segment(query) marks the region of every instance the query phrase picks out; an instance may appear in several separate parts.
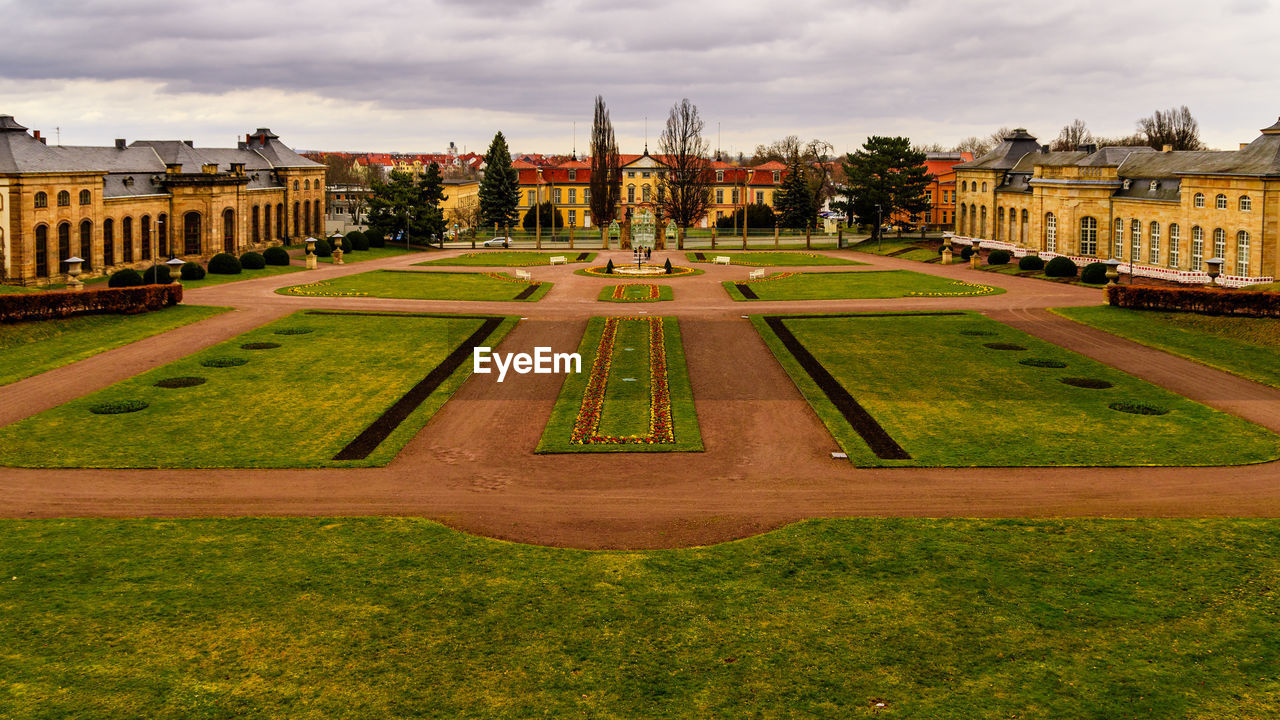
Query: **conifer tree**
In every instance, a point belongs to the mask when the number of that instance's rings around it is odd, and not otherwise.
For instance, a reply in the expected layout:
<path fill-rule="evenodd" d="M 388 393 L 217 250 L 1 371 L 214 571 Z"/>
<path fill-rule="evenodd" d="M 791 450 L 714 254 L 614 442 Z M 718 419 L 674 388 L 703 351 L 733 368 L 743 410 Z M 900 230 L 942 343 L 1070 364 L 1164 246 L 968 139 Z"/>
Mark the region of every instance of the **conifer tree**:
<path fill-rule="evenodd" d="M 775 197 L 775 210 L 778 215 L 778 226 L 787 228 L 802 229 L 815 223 L 817 211 L 813 196 L 806 178 L 804 165 L 800 155 L 795 155 L 789 165 L 787 175 L 783 181 Z"/>
<path fill-rule="evenodd" d="M 518 172 L 512 165 L 510 153 L 503 133 L 499 131 L 495 136 L 486 154 L 484 175 L 479 185 L 479 199 L 482 223 L 487 227 L 492 227 L 495 223 L 501 228 L 514 225 L 518 216 L 517 207 L 519 202 Z"/>
<path fill-rule="evenodd" d="M 896 213 L 915 214 L 922 212 L 929 207 L 925 192 L 931 177 L 924 164 L 926 158 L 925 153 L 913 149 L 909 138 L 872 136 L 864 143 L 863 148 L 853 153 L 847 153 L 843 166 L 849 183 L 839 190 L 846 200 L 838 204 L 861 223 L 874 226 L 873 240 L 879 240 L 881 223 L 889 221 Z"/>

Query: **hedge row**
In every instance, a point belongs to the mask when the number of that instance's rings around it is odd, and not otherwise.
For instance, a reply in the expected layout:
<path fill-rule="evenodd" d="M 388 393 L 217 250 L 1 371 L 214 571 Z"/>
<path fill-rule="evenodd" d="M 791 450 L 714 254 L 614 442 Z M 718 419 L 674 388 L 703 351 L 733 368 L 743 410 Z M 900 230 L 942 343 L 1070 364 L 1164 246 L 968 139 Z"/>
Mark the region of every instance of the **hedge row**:
<path fill-rule="evenodd" d="M 1230 315 L 1280 318 L 1280 292 L 1233 291 L 1224 289 L 1155 287 L 1150 286 L 1111 285 L 1106 288 L 1108 302 L 1113 306 L 1132 309 L 1192 312 L 1216 315 Z"/>
<path fill-rule="evenodd" d="M 0 322 L 12 322 L 60 318 L 84 314 L 135 314 L 159 309 L 178 304 L 182 299 L 182 286 L 173 284 L 72 291 L 50 291 L 26 294 L 0 295 Z"/>

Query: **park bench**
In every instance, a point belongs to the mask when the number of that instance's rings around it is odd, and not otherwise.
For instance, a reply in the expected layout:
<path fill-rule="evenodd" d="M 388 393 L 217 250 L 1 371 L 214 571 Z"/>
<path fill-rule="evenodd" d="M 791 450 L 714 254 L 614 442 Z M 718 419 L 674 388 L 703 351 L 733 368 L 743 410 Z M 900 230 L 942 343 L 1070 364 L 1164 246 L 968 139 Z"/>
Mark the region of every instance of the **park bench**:
<path fill-rule="evenodd" d="M 715 256 L 713 262 L 716 264 L 722 264 L 729 265 L 731 261 L 730 256 Z"/>
<path fill-rule="evenodd" d="M 517 277 L 523 280 L 527 281 L 531 280 L 531 274 L 527 271 L 518 269 L 513 272 Z"/>
<path fill-rule="evenodd" d="M 766 269 L 761 268 L 761 269 L 754 270 L 749 273 L 749 279 L 753 280 L 763 278 L 767 273 Z"/>
<path fill-rule="evenodd" d="M 553 256 L 548 259 L 551 265 L 559 264 L 563 264 L 567 263 L 567 256 Z"/>

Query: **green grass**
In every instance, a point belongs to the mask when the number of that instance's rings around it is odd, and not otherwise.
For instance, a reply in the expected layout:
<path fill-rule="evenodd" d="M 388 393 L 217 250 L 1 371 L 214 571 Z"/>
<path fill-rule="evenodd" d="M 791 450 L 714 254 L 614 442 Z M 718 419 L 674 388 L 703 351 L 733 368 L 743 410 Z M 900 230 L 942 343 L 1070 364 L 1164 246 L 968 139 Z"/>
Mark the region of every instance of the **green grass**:
<path fill-rule="evenodd" d="M 854 251 L 885 256 L 909 248 L 914 248 L 923 241 L 917 238 L 896 238 L 885 236 L 879 244 L 869 238 L 849 247 Z M 929 255 L 937 255 L 937 251 L 929 250 Z M 956 257 L 960 255 L 957 250 Z"/>
<path fill-rule="evenodd" d="M 689 382 L 678 320 L 673 317 L 662 318 L 665 346 L 674 443 L 633 444 L 572 444 L 570 440 L 597 354 L 605 319 L 597 317 L 590 320 L 578 351 L 582 359 L 582 372 L 567 375 L 536 452 L 646 452 L 701 451 L 703 447 Z M 624 437 L 648 435 L 650 427 L 651 384 L 648 317 L 623 320 L 617 331 L 599 424 L 599 434 Z"/>
<path fill-rule="evenodd" d="M 759 537 L 710 547 L 644 552 L 589 552 L 512 544 L 454 532 L 427 520 L 407 518 L 242 518 L 186 520 L 12 520 L 0 522 L 0 674 L 0 716 L 28 720 L 87 718 L 357 720 L 391 718 L 909 718 L 921 720 L 964 718 L 1273 718 L 1280 714 L 1280 617 L 1275 609 L 1280 523 L 1274 520 L 972 520 L 862 519 L 806 521 Z"/>
<path fill-rule="evenodd" d="M 1030 278 L 1063 284 L 1070 284 L 1081 287 L 1100 289 L 1105 288 L 1105 283 L 1099 284 L 1091 284 L 1080 281 L 1079 274 L 1073 277 L 1048 277 L 1043 271 L 1021 270 L 1015 260 L 1005 265 L 979 265 L 977 269 L 988 272 L 993 272 L 1005 275 Z M 966 263 L 968 261 L 956 261 Z"/>
<path fill-rule="evenodd" d="M 343 258 L 344 264 L 348 264 L 370 260 L 377 260 L 400 256 L 407 254 L 425 252 L 424 248 L 415 248 L 407 250 L 402 246 L 388 246 L 381 248 L 371 248 L 366 251 L 355 251 L 345 250 Z M 333 256 L 325 258 L 317 258 L 318 263 L 333 263 Z M 305 258 L 305 251 L 301 257 Z"/>
<path fill-rule="evenodd" d="M 173 272 L 173 277 L 179 280 L 185 289 L 194 289 L 228 283 L 293 273 L 305 270 L 302 266 L 278 266 L 268 265 L 261 269 L 244 269 L 238 274 L 222 274 L 206 273 L 205 277 L 199 280 L 181 280 L 177 272 Z"/>
<path fill-rule="evenodd" d="M 776 278 L 772 276 L 761 281 L 747 283 L 749 288 L 765 301 L 794 300 L 892 298 L 911 296 L 963 296 L 1003 294 L 1003 289 L 951 280 L 946 278 L 903 270 L 877 271 L 795 273 L 787 277 Z M 745 300 L 734 281 L 727 281 L 722 284 L 733 300 Z"/>
<path fill-rule="evenodd" d="M 673 291 L 670 285 L 657 285 L 659 294 L 656 300 L 649 298 L 651 283 L 633 282 L 619 285 L 611 285 L 602 287 L 597 299 L 604 302 L 627 303 L 668 301 L 673 300 Z M 619 287 L 623 288 L 623 298 L 614 298 L 615 289 Z"/>
<path fill-rule="evenodd" d="M 1280 438 L 1261 427 L 1194 402 L 1144 381 L 976 314 L 829 318 L 784 321 L 798 339 L 913 458 L 907 461 L 878 459 L 833 405 L 801 369 L 759 315 L 753 318 L 759 332 L 854 464 L 868 466 L 1184 466 L 1245 464 L 1271 460 L 1280 456 Z M 1139 416 L 1109 409 L 1112 402 L 1135 402 L 1168 408 L 1166 416 Z M 1059 382 L 1064 377 L 1097 378 L 1114 384 L 1110 389 L 1082 389 Z M 1029 358 L 1055 360 L 1066 364 L 1062 369 L 1025 366 L 1018 361 Z M 1009 343 L 1027 348 L 1023 351 L 988 349 L 985 343 Z"/>
<path fill-rule="evenodd" d="M 0 294 L 28 294 L 40 292 L 47 288 L 35 286 L 26 286 L 6 285 L 0 284 Z"/>
<path fill-rule="evenodd" d="M 203 351 L 0 429 L 0 465 L 35 467 L 301 467 L 386 464 L 471 373 L 471 364 L 465 363 L 365 460 L 334 462 L 330 460 L 479 326 L 482 320 L 420 315 L 380 316 L 313 314 L 303 311 Z M 118 415 L 94 415 L 87 410 L 100 402 L 140 398 L 151 405 L 143 411 Z M 188 376 L 205 377 L 208 382 L 192 388 L 164 389 L 153 386 L 159 379 Z M 228 356 L 249 361 L 237 367 L 204 367 L 201 360 Z M 252 342 L 280 343 L 279 349 L 245 350 L 240 346 Z M 516 320 L 511 318 L 486 341 L 494 346 Z M 284 335 L 273 331 L 284 328 L 310 328 L 310 334 Z"/>
<path fill-rule="evenodd" d="M 5 324 L 0 324 L 0 386 L 60 367 L 127 344 L 185 325 L 202 320 L 227 310 L 228 308 L 180 305 L 161 310 L 135 315 L 88 315 L 61 319 Z"/>
<path fill-rule="evenodd" d="M 716 256 L 727 256 L 731 258 L 731 264 L 736 265 L 761 266 L 819 266 L 842 265 L 865 265 L 865 263 L 845 258 L 796 251 L 776 252 L 763 251 L 731 252 L 717 252 L 713 253 L 703 252 L 705 260 L 697 260 L 694 252 L 685 253 L 688 261 L 698 263 L 713 263 Z"/>
<path fill-rule="evenodd" d="M 1275 387 L 1280 387 L 1280 323 L 1276 319 L 1203 315 L 1191 313 L 1173 313 L 1132 310 L 1107 306 L 1057 308 L 1052 311 L 1070 319 L 1209 366 Z"/>
<path fill-rule="evenodd" d="M 580 262 L 589 262 L 596 257 L 596 252 L 589 252 L 587 260 L 581 261 L 575 260 L 584 250 L 564 250 L 548 252 L 492 249 L 465 253 L 453 258 L 444 258 L 418 263 L 416 265 L 457 266 L 504 266 L 508 267 L 550 265 L 549 258 L 555 256 L 565 256 L 569 264 Z"/>
<path fill-rule="evenodd" d="M 400 270 L 376 270 L 326 281 L 277 289 L 278 294 L 296 296 L 357 296 L 402 299 L 487 301 L 514 301 L 529 285 L 509 275 L 472 272 L 418 271 Z M 521 301 L 536 302 L 549 291 L 554 283 L 540 282 L 532 295 Z"/>

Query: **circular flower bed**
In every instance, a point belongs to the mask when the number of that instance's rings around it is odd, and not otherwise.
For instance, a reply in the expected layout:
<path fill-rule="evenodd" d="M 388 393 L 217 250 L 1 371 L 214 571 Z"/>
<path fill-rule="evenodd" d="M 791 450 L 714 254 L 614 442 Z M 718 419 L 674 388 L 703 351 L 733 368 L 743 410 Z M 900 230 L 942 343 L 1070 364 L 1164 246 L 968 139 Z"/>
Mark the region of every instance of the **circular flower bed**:
<path fill-rule="evenodd" d="M 310 333 L 315 330 L 312 328 L 304 328 L 297 327 L 293 328 L 283 328 L 275 330 L 273 334 L 282 335 L 298 335 Z"/>
<path fill-rule="evenodd" d="M 661 277 L 666 278 L 697 274 L 701 274 L 701 271 L 688 267 L 673 265 L 671 274 L 667 274 L 662 266 L 652 266 L 660 272 L 652 273 L 653 277 Z M 617 271 L 622 265 L 616 264 L 614 273 L 610 274 L 605 272 L 606 266 L 604 265 L 585 268 L 575 272 L 598 277 L 616 278 L 622 274 Z"/>
<path fill-rule="evenodd" d="M 121 414 L 136 412 L 144 409 L 148 407 L 149 403 L 145 401 L 137 399 L 122 399 L 96 404 L 90 407 L 89 411 L 94 414 L 104 415 Z"/>
<path fill-rule="evenodd" d="M 162 379 L 154 384 L 156 387 L 167 388 L 183 388 L 197 386 L 206 383 L 206 378 L 197 376 L 180 376 Z"/>
<path fill-rule="evenodd" d="M 991 331 L 979 330 L 962 330 L 959 334 L 966 336 L 993 336 L 997 334 Z"/>
<path fill-rule="evenodd" d="M 232 357 L 225 357 L 212 357 L 201 361 L 201 365 L 205 367 L 216 368 L 224 368 L 240 366 L 247 364 L 248 360 L 244 358 Z"/>
<path fill-rule="evenodd" d="M 1030 358 L 1028 359 L 1020 360 L 1019 364 L 1033 367 L 1046 368 L 1054 368 L 1059 369 L 1067 367 L 1066 363 L 1061 361 L 1036 358 Z"/>
<path fill-rule="evenodd" d="M 248 350 L 260 350 L 273 349 L 281 347 L 280 343 L 268 342 L 251 342 L 240 345 L 240 348 Z"/>
<path fill-rule="evenodd" d="M 1109 408 L 1116 411 L 1140 415 L 1163 415 L 1169 412 L 1167 408 L 1139 403 L 1129 402 L 1116 402 L 1109 404 Z"/>
<path fill-rule="evenodd" d="M 1066 377 L 1060 379 L 1060 382 L 1075 387 L 1090 389 L 1105 389 L 1112 388 L 1113 384 L 1107 381 L 1095 378 L 1079 377 Z"/>
<path fill-rule="evenodd" d="M 1009 343 L 986 343 L 983 345 L 989 349 L 1011 351 L 1024 351 L 1028 348 L 1015 344 Z"/>

